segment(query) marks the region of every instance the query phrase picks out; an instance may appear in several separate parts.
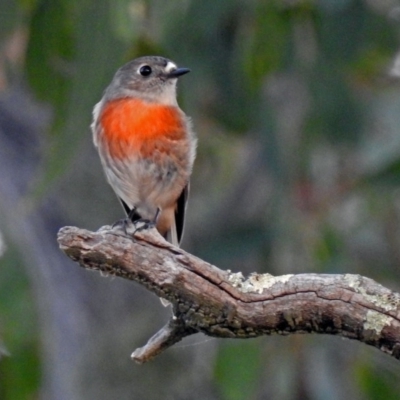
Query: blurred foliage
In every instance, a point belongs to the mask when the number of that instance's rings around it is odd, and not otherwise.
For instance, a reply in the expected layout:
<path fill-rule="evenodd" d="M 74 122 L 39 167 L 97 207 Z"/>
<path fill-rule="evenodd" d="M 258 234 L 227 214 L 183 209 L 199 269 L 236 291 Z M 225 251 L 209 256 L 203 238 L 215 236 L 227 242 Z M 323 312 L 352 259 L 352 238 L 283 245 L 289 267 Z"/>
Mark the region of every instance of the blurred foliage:
<path fill-rule="evenodd" d="M 2 0 L 0 16 L 0 67 L 12 85 L 21 78 L 15 71 L 23 70 L 26 81 L 39 100 L 50 105 L 53 111 L 53 125 L 46 135 L 45 158 L 35 193 L 43 194 L 73 168 L 77 156 L 90 135 L 91 111 L 117 67 L 129 59 L 144 54 L 162 54 L 193 70 L 192 78 L 181 81 L 180 102 L 193 118 L 200 138 L 198 159 L 193 179 L 192 218 L 193 233 L 190 244 L 195 253 L 225 268 L 286 273 L 310 271 L 332 273 L 356 272 L 399 284 L 400 195 L 399 84 L 388 74 L 399 49 L 398 5 L 394 0 L 381 3 L 359 0 L 278 1 L 268 0 L 191 1 L 187 0 L 83 0 Z M 27 279 L 12 266 L 20 265 L 14 250 L 9 250 L 0 270 L 0 314 L 3 338 L 13 357 L 0 361 L 0 397 L 9 400 L 29 397 L 39 386 L 37 336 L 31 332 L 28 337 L 21 332 L 34 331 Z M 241 344 L 222 344 L 215 363 L 215 382 L 224 399 L 256 398 L 262 367 L 257 345 L 248 342 Z M 397 398 L 391 378 L 377 372 L 372 361 L 360 360 L 352 383 L 365 399 Z M 26 42 L 17 61 L 8 50 L 13 32 L 26 32 Z M 279 348 L 268 360 L 279 368 Z M 95 215 L 102 214 L 92 203 L 88 206 Z M 338 367 L 337 376 L 346 379 Z M 286 398 L 297 398 L 294 392 Z"/>
<path fill-rule="evenodd" d="M 398 399 L 400 386 L 398 382 L 394 383 L 387 368 L 384 366 L 377 367 L 369 364 L 361 364 L 356 372 L 356 375 L 365 394 L 365 398 L 369 400 L 381 399 L 390 400 L 394 400 Z"/>
<path fill-rule="evenodd" d="M 68 4 L 61 0 L 54 1 L 45 1 L 39 2 L 31 17 L 29 40 L 27 48 L 26 60 L 27 74 L 28 81 L 40 100 L 48 102 L 54 105 L 59 112 L 58 118 L 60 118 L 59 124 L 62 124 L 62 117 L 65 113 L 68 102 L 68 95 L 70 88 L 71 80 L 68 72 L 72 67 L 71 63 L 73 59 L 73 37 L 74 29 L 71 8 Z"/>
<path fill-rule="evenodd" d="M 228 400 L 254 399 L 257 391 L 257 384 L 259 379 L 261 363 L 261 356 L 259 346 L 257 342 L 245 341 L 232 343 L 232 342 L 225 343 L 221 346 L 220 353 L 215 366 L 215 378 L 221 390 L 222 394 L 221 398 Z"/>
<path fill-rule="evenodd" d="M 122 18 L 122 14 L 118 12 L 110 13 L 111 7 L 115 10 L 123 6 L 127 7 L 127 1 L 114 2 L 107 0 L 75 2 L 62 0 L 52 1 L 38 1 L 32 12 L 27 50 L 26 67 L 28 81 L 40 99 L 51 103 L 55 110 L 53 128 L 50 132 L 48 159 L 42 185 L 35 190 L 43 191 L 48 183 L 60 175 L 67 167 L 91 121 L 91 110 L 110 78 L 111 73 L 121 64 L 127 45 L 119 40 L 116 29 L 119 24 L 111 18 Z M 135 39 L 132 35 L 131 40 Z"/>
<path fill-rule="evenodd" d="M 2 38 L 10 32 L 14 27 L 18 20 L 20 10 L 16 1 L 10 0 L 4 0 L 2 3 L 2 11 L 0 14 L 0 38 Z"/>
<path fill-rule="evenodd" d="M 5 345 L 7 353 L 4 357 L 0 357 L 0 399 L 22 399 L 35 398 L 39 390 L 40 368 L 37 318 L 27 277 L 26 277 L 23 265 L 16 249 L 7 249 L 7 257 L 1 260 L 0 277 L 0 332 L 1 338 Z"/>

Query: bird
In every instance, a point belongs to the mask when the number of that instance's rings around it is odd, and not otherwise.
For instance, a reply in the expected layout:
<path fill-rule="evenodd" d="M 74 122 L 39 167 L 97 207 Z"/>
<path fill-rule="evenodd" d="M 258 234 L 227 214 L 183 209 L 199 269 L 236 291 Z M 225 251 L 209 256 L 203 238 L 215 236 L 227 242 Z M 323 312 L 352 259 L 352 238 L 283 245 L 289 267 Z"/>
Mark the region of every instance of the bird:
<path fill-rule="evenodd" d="M 99 102 L 94 106 L 92 128 L 94 144 L 98 151 L 106 179 L 119 199 L 126 214 L 125 222 L 143 221 L 149 226 L 155 226 L 159 233 L 174 245 L 179 246 L 182 239 L 189 188 L 189 183 L 196 154 L 197 138 L 193 130 L 191 120 L 179 107 L 176 94 L 178 78 L 191 71 L 187 68 L 179 67 L 172 61 L 162 56 L 143 56 L 130 61 L 118 69 Z"/>

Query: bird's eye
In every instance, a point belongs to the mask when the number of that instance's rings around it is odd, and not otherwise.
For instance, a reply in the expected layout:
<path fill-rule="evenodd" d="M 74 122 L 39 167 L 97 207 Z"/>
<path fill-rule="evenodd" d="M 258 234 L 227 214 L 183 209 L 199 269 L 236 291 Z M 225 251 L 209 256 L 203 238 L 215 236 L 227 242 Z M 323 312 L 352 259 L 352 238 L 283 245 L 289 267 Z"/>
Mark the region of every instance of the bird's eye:
<path fill-rule="evenodd" d="M 149 76 L 152 72 L 152 70 L 150 66 L 146 65 L 142 66 L 139 70 L 140 74 L 143 76 Z"/>

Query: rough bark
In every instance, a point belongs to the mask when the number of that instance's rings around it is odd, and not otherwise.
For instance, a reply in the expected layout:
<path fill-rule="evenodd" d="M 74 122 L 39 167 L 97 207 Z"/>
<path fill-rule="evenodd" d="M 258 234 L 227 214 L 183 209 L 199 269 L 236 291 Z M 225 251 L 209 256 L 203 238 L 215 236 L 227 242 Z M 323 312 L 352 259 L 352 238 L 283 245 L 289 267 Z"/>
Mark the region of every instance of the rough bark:
<path fill-rule="evenodd" d="M 95 233 L 74 227 L 64 227 L 59 231 L 58 238 L 60 248 L 82 267 L 136 281 L 159 296 L 171 302 L 173 309 L 173 315 L 170 322 L 149 340 L 147 344 L 133 353 L 131 358 L 140 363 L 146 362 L 184 337 L 197 332 L 220 338 L 252 338 L 263 334 L 318 333 L 337 335 L 369 344 L 396 358 L 400 359 L 400 295 L 365 277 L 350 274 L 340 275 L 305 274 L 276 276 L 253 273 L 246 280 L 241 274 L 222 270 L 168 243 L 153 229 L 135 231 L 135 227 L 129 226 L 127 234 L 118 228 L 106 226 Z"/>

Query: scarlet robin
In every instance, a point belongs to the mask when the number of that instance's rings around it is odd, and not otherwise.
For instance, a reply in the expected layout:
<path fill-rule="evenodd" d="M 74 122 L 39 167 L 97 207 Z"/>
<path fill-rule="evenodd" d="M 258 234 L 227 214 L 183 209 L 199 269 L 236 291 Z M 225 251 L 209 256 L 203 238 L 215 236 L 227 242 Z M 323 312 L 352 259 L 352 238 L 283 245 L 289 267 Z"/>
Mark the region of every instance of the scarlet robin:
<path fill-rule="evenodd" d="M 94 108 L 92 128 L 94 143 L 98 150 L 107 180 L 120 200 L 128 218 L 134 222 L 141 219 L 154 223 L 158 231 L 175 245 L 179 245 L 182 237 L 189 182 L 195 157 L 197 140 L 191 126 L 190 120 L 178 106 L 176 95 L 177 79 L 191 70 L 179 67 L 173 62 L 160 56 L 144 56 L 127 63 L 118 70 L 100 101 Z"/>

